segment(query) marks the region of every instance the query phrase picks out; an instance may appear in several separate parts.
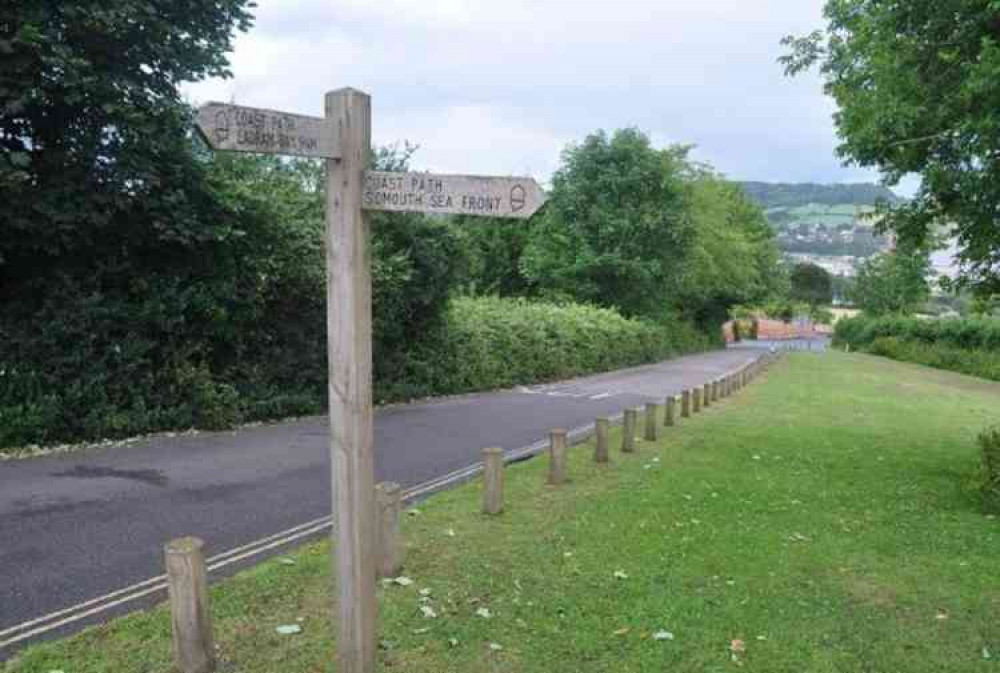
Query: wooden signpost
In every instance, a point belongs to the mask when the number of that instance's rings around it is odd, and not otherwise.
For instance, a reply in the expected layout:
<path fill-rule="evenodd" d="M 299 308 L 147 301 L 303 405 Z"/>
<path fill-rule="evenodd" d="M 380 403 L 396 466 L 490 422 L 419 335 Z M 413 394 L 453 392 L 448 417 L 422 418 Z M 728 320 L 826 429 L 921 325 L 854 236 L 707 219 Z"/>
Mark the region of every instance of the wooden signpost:
<path fill-rule="evenodd" d="M 373 448 L 370 224 L 364 210 L 400 211 L 528 219 L 545 203 L 545 194 L 533 179 L 365 171 L 371 150 L 371 103 L 368 94 L 348 88 L 326 93 L 324 118 L 212 102 L 199 109 L 196 120 L 199 130 L 213 149 L 311 157 L 326 159 L 327 291 L 330 427 L 336 592 L 339 608 L 337 652 L 339 673 L 373 673 L 375 666 L 376 604 L 375 585 L 375 490 Z"/>

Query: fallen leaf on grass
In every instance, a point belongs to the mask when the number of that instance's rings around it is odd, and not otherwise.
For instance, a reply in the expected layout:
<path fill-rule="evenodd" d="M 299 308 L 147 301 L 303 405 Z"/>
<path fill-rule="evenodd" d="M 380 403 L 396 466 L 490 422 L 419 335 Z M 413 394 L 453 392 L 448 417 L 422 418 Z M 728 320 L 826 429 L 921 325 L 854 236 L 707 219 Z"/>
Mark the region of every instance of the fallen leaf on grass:
<path fill-rule="evenodd" d="M 448 639 L 448 643 L 450 647 L 457 647 L 459 643 L 458 639 L 453 637 Z"/>
<path fill-rule="evenodd" d="M 730 644 L 730 651 L 736 654 L 744 653 L 746 650 L 746 645 L 744 641 L 740 639 L 733 639 Z"/>
<path fill-rule="evenodd" d="M 623 636 L 630 632 L 630 628 L 626 627 L 615 630 L 613 633 L 614 636 Z"/>
<path fill-rule="evenodd" d="M 496 643 L 492 642 L 489 645 L 489 649 L 492 651 L 502 651 L 502 646 Z"/>
<path fill-rule="evenodd" d="M 446 535 L 450 537 L 455 537 L 456 535 L 455 530 L 450 528 L 445 531 Z"/>
<path fill-rule="evenodd" d="M 393 579 L 393 583 L 403 587 L 409 586 L 413 584 L 413 580 L 411 578 L 404 576 L 400 576 Z"/>
<path fill-rule="evenodd" d="M 674 634 L 671 632 L 662 630 L 656 632 L 653 636 L 654 640 L 661 641 L 665 640 L 670 641 L 674 640 Z"/>
<path fill-rule="evenodd" d="M 301 633 L 302 629 L 298 624 L 292 624 L 288 625 L 281 625 L 276 628 L 277 633 L 284 635 L 290 635 L 297 634 Z"/>
<path fill-rule="evenodd" d="M 628 575 L 622 570 L 619 569 L 614 572 L 613 575 L 614 578 L 624 580 L 624 579 L 628 579 Z"/>
<path fill-rule="evenodd" d="M 431 606 L 421 605 L 420 609 L 422 616 L 426 618 L 437 618 L 437 613 Z"/>
<path fill-rule="evenodd" d="M 939 609 L 936 615 L 936 619 L 939 620 L 947 620 L 949 617 L 948 611 Z"/>
<path fill-rule="evenodd" d="M 280 563 L 284 565 L 295 565 L 296 563 L 295 559 L 288 557 L 283 557 L 279 559 L 279 563 Z"/>
<path fill-rule="evenodd" d="M 480 617 L 486 619 L 491 619 L 492 615 L 489 609 L 484 607 L 480 607 L 482 608 L 477 609 L 475 614 Z"/>
<path fill-rule="evenodd" d="M 413 634 L 418 635 L 424 634 L 430 631 L 430 629 L 425 627 L 426 628 L 422 628 L 414 629 L 412 632 Z"/>
<path fill-rule="evenodd" d="M 411 509 L 406 511 L 406 514 L 410 516 L 419 516 L 421 513 L 421 511 L 417 509 Z"/>
<path fill-rule="evenodd" d="M 423 588 L 418 591 L 419 595 L 423 597 L 427 597 L 431 595 L 431 589 L 427 588 Z"/>

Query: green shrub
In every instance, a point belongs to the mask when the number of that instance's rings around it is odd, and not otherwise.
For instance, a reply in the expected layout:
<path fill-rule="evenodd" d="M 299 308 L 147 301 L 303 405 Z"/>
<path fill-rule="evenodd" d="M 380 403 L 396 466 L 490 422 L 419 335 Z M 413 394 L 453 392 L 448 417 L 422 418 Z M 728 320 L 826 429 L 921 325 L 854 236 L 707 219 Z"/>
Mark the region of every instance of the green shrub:
<path fill-rule="evenodd" d="M 837 323 L 835 337 L 838 343 L 850 344 L 852 348 L 864 348 L 878 337 L 897 337 L 904 340 L 964 349 L 993 350 L 1000 351 L 1000 318 L 963 318 L 935 320 L 889 316 L 876 318 L 862 315 L 843 319 Z"/>
<path fill-rule="evenodd" d="M 937 321 L 895 317 L 873 318 L 859 316 L 838 321 L 836 327 L 834 344 L 845 346 L 902 361 L 911 362 L 994 380 L 1000 381 L 1000 319 L 961 319 Z"/>
<path fill-rule="evenodd" d="M 570 303 L 551 303 L 493 297 L 489 298 L 461 298 L 453 301 L 442 326 L 408 354 L 405 376 L 376 391 L 379 401 L 436 394 L 458 393 L 559 379 L 647 363 L 711 347 L 714 342 L 689 324 L 679 320 L 660 324 L 625 318 L 612 310 Z"/>
<path fill-rule="evenodd" d="M 20 349 L 5 362 L 47 362 L 47 368 L 6 365 L 0 356 L 0 447 L 123 436 L 192 427 L 219 431 L 247 420 L 263 420 L 322 412 L 326 405 L 326 362 L 322 333 L 273 339 L 269 349 L 237 339 L 219 341 L 215 367 L 195 349 L 188 348 L 139 320 L 124 326 L 113 309 L 105 317 L 98 311 L 80 311 L 81 319 L 50 325 L 33 340 L 25 333 L 7 343 Z M 615 311 L 570 303 L 536 303 L 521 299 L 463 298 L 452 301 L 441 320 L 430 327 L 421 340 L 394 354 L 392 368 L 376 366 L 375 400 L 380 403 L 547 381 L 641 364 L 712 347 L 715 342 L 682 320 L 655 323 L 625 318 Z M 282 329 L 298 330 L 290 320 L 269 331 L 279 336 Z M 244 355 L 226 360 L 226 344 Z M 75 349 L 65 349 L 67 333 L 77 340 Z M 261 361 L 270 352 L 274 362 Z M 376 349 L 376 359 L 387 353 Z"/>
<path fill-rule="evenodd" d="M 981 486 L 986 506 L 993 511 L 1000 511 L 1000 425 L 989 429 L 981 433 L 978 439 L 981 450 Z"/>

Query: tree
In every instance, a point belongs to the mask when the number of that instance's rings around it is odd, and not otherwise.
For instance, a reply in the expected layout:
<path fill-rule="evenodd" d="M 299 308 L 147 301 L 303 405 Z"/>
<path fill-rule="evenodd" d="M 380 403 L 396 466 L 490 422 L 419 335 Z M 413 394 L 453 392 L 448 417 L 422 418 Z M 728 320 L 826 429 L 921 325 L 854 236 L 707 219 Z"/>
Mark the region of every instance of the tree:
<path fill-rule="evenodd" d="M 925 250 L 920 249 L 912 251 L 898 250 L 870 258 L 860 268 L 853 287 L 851 297 L 858 308 L 872 315 L 899 314 L 908 315 L 917 311 L 927 300 L 930 294 L 930 287 L 927 279 L 932 269 L 929 255 Z"/>
<path fill-rule="evenodd" d="M 791 50 L 782 60 L 791 75 L 818 64 L 828 92 L 839 106 L 834 119 L 841 142 L 837 151 L 847 162 L 880 170 L 888 184 L 895 185 L 907 174 L 918 174 L 923 182 L 914 200 L 894 207 L 883 205 L 883 226 L 894 229 L 905 245 L 923 246 L 936 224 L 952 224 L 962 260 L 962 283 L 985 295 L 1000 290 L 1000 2 L 993 0 L 938 1 L 828 0 L 825 7 L 827 29 L 802 38 L 788 37 L 783 42 Z"/>
<path fill-rule="evenodd" d="M 814 264 L 808 263 L 799 263 L 792 269 L 790 278 L 791 286 L 791 299 L 804 302 L 812 306 L 832 303 L 833 296 L 832 281 L 830 274 L 824 269 Z"/>
<path fill-rule="evenodd" d="M 29 1 L 4 4 L 0 12 L 0 89 L 4 103 L 0 110 L 0 202 L 4 203 L 3 235 L 0 239 L 0 281 L 6 290 L 56 258 L 73 258 L 88 268 L 97 260 L 121 256 L 121 248 L 141 246 L 151 251 L 161 244 L 190 244 L 231 235 L 230 223 L 214 205 L 200 165 L 188 146 L 189 112 L 178 92 L 179 83 L 229 74 L 226 57 L 235 31 L 250 28 L 249 0 L 175 2 L 170 0 L 79 0 L 75 2 Z"/>
<path fill-rule="evenodd" d="M 659 314 L 667 309 L 672 281 L 676 279 L 679 266 L 695 236 L 689 214 L 689 194 L 684 181 L 686 149 L 676 147 L 663 150 L 653 149 L 647 136 L 633 128 L 617 130 L 610 136 L 602 131 L 588 136 L 582 144 L 571 146 L 563 152 L 561 166 L 553 176 L 551 194 L 522 259 L 523 274 L 544 294 L 616 308 L 628 316 Z"/>
<path fill-rule="evenodd" d="M 729 308 L 735 304 L 753 305 L 788 293 L 788 279 L 782 265 L 773 230 L 760 207 L 751 200 L 739 184 L 730 182 L 703 166 L 695 166 L 690 168 L 691 214 L 695 232 L 693 244 L 681 264 L 680 278 L 675 290 L 674 303 L 705 327 L 725 321 Z"/>

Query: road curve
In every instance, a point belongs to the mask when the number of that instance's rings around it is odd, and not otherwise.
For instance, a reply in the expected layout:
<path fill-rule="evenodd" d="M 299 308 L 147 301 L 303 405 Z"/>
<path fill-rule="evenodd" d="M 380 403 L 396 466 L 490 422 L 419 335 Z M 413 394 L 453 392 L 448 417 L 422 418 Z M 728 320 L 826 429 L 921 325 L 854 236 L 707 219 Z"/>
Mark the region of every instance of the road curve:
<path fill-rule="evenodd" d="M 154 437 L 118 446 L 0 463 L 0 661 L 34 640 L 61 635 L 164 598 L 156 577 L 162 573 L 162 544 L 171 538 L 192 534 L 207 541 L 207 555 L 220 559 L 214 577 L 223 576 L 262 557 L 241 552 L 247 544 L 267 553 L 279 552 L 285 538 L 255 542 L 291 528 L 295 542 L 321 533 L 331 509 L 326 417 L 317 417 L 226 432 Z M 509 451 L 534 444 L 552 427 L 577 428 L 589 424 L 596 416 L 617 414 L 624 408 L 669 395 L 727 373 L 760 356 L 760 349 L 738 348 L 678 358 L 674 360 L 557 383 L 380 408 L 375 417 L 376 476 L 411 488 L 478 462 L 482 447 L 499 446 Z"/>

